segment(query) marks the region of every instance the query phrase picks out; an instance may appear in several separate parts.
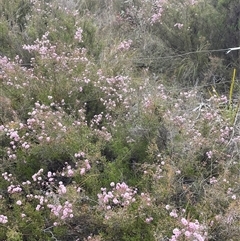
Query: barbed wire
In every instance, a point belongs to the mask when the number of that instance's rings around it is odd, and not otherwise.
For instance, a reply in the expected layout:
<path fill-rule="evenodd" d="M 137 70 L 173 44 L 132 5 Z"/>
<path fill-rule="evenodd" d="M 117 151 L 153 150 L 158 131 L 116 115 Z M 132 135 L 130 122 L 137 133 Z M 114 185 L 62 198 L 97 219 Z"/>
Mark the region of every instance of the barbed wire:
<path fill-rule="evenodd" d="M 188 86 L 184 87 L 176 86 L 168 86 L 164 85 L 164 89 L 167 90 L 182 90 L 197 89 L 195 90 L 199 89 L 202 89 L 208 87 L 212 88 L 213 87 L 221 86 L 225 84 L 229 84 L 231 83 L 230 79 L 229 81 L 223 81 L 216 83 L 207 83 L 200 85 Z"/>
<path fill-rule="evenodd" d="M 166 91 L 179 91 L 177 92 L 193 90 L 200 91 L 205 88 L 210 88 L 210 91 L 219 86 L 229 85 L 231 82 L 231 80 L 227 81 L 223 79 L 222 81 L 216 82 L 214 81 L 204 82 L 204 84 L 197 85 L 197 84 L 189 86 L 182 87 L 180 86 L 173 86 L 165 85 L 164 87 Z M 236 50 L 240 50 L 240 47 L 235 47 L 233 48 L 216 49 L 206 50 L 201 50 L 193 51 L 185 53 L 173 55 L 166 56 L 152 57 L 145 57 L 133 58 L 132 60 L 149 60 L 168 59 L 177 58 L 193 54 L 205 53 L 218 52 L 226 52 L 226 54 L 230 53 L 232 51 Z M 32 63 L 20 63 L 19 65 L 25 67 L 27 66 L 34 67 Z M 133 81 L 136 78 L 132 78 Z M 157 81 L 158 77 L 156 80 Z"/>
<path fill-rule="evenodd" d="M 165 59 L 176 58 L 185 56 L 193 54 L 206 53 L 218 52 L 233 51 L 230 49 L 234 49 L 232 48 L 227 48 L 225 49 L 221 49 L 209 50 L 193 51 L 181 54 L 165 56 L 153 57 L 145 57 L 133 58 L 133 60 L 152 60 Z"/>
<path fill-rule="evenodd" d="M 132 60 L 136 61 L 139 60 L 151 60 L 166 59 L 177 58 L 193 54 L 205 53 L 220 52 L 226 52 L 226 54 L 230 53 L 232 51 L 236 50 L 240 50 L 240 47 L 235 47 L 233 48 L 216 49 L 206 50 L 201 50 L 193 51 L 185 53 L 173 55 L 164 56 L 152 57 L 141 57 L 133 58 Z M 22 66 L 31 66 L 34 64 L 30 63 L 23 63 L 19 65 Z"/>

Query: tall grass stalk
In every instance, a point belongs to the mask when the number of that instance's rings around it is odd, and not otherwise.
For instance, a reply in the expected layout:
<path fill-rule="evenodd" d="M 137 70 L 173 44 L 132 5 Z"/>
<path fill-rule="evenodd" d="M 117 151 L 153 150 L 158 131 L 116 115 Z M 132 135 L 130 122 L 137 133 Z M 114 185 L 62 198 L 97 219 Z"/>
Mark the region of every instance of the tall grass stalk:
<path fill-rule="evenodd" d="M 232 98 L 234 85 L 236 73 L 236 69 L 234 67 L 233 74 L 230 88 L 229 97 L 229 106 L 232 105 Z"/>

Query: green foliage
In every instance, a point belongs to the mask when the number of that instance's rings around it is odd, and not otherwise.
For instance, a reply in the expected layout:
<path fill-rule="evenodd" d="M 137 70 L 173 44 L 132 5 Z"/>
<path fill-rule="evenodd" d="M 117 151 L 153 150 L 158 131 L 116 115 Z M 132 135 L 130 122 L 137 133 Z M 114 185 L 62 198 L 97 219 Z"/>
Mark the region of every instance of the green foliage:
<path fill-rule="evenodd" d="M 115 240 L 128 241 L 126 240 L 132 241 L 143 240 L 145 241 L 150 240 L 154 240 L 153 237 L 151 228 L 144 223 L 140 218 L 136 218 L 136 220 L 130 225 L 129 225 L 125 223 L 125 226 L 122 222 L 122 224 L 116 224 L 116 227 L 112 228 L 113 229 L 108 232 L 112 234 L 111 235 L 110 237 L 106 237 L 106 240 Z M 120 226 L 123 225 L 123 227 Z"/>
<path fill-rule="evenodd" d="M 9 230 L 7 233 L 7 240 L 12 241 L 22 241 L 23 239 L 22 240 L 22 235 L 18 232 L 13 230 Z"/>
<path fill-rule="evenodd" d="M 202 228 L 195 230 L 205 240 L 239 240 L 239 154 L 239 105 L 234 101 L 240 89 L 234 72 L 231 84 L 232 67 L 239 67 L 238 51 L 227 54 L 210 50 L 239 46 L 239 5 L 237 1 L 215 0 L 200 1 L 188 4 L 184 1 L 170 0 L 161 5 L 154 1 L 50 1 L 0 0 L 1 9 L 0 26 L 1 56 L 0 85 L 0 159 L 0 240 L 15 241 L 36 240 L 91 240 L 95 241 L 104 240 L 134 241 L 141 240 L 165 240 L 174 237 L 173 231 L 182 230 L 180 240 L 186 239 L 182 234 L 188 229 L 187 225 L 192 222 Z M 217 76 L 225 81 L 218 83 Z"/>
<path fill-rule="evenodd" d="M 90 56 L 92 56 L 97 59 L 98 59 L 100 54 L 102 50 L 102 45 L 101 40 L 98 40 L 96 36 L 97 32 L 97 29 L 95 25 L 91 19 L 91 21 L 87 20 L 85 20 L 82 25 L 83 33 L 83 41 L 82 45 L 80 42 L 80 46 L 85 48 L 90 52 L 88 52 Z"/>

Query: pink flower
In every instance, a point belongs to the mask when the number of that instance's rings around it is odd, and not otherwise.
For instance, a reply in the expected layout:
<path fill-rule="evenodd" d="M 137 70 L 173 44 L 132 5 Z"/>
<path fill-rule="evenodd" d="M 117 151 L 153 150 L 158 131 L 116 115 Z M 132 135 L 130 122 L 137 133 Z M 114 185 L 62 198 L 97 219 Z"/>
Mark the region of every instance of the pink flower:
<path fill-rule="evenodd" d="M 80 171 L 80 175 L 84 175 L 86 171 L 86 169 L 85 168 L 81 168 Z"/>
<path fill-rule="evenodd" d="M 59 186 L 58 193 L 61 194 L 65 194 L 67 191 L 66 187 L 61 183 L 63 182 L 59 182 L 60 185 Z"/>
<path fill-rule="evenodd" d="M 210 159 L 211 159 L 213 154 L 212 151 L 207 151 L 209 152 L 206 152 L 207 157 Z"/>
<path fill-rule="evenodd" d="M 184 226 L 187 226 L 188 225 L 188 221 L 184 218 L 183 219 L 182 217 L 181 222 Z"/>
<path fill-rule="evenodd" d="M 175 25 L 174 23 L 174 27 L 178 27 L 176 28 L 181 29 L 183 26 L 184 25 L 180 23 L 176 23 Z"/>
<path fill-rule="evenodd" d="M 52 172 L 49 171 L 47 174 L 47 175 L 49 179 L 52 175 Z"/>
<path fill-rule="evenodd" d="M 91 169 L 91 165 L 90 165 L 88 160 L 86 159 L 85 161 L 86 169 L 89 170 Z"/>
<path fill-rule="evenodd" d="M 18 185 L 19 186 L 10 185 L 8 188 L 8 193 L 12 193 L 10 194 L 21 192 L 22 190 L 22 188 Z"/>
<path fill-rule="evenodd" d="M 236 200 L 236 195 L 234 193 L 234 196 L 233 194 L 231 198 L 234 200 Z"/>
<path fill-rule="evenodd" d="M 7 216 L 1 215 L 0 216 L 0 223 L 3 223 L 4 224 L 8 222 L 8 220 Z"/>
<path fill-rule="evenodd" d="M 170 209 L 170 205 L 166 205 L 165 207 L 167 211 L 168 210 Z"/>
<path fill-rule="evenodd" d="M 186 237 L 190 237 L 191 235 L 192 234 L 188 231 L 184 231 L 186 232 L 184 233 Z"/>
<path fill-rule="evenodd" d="M 78 42 L 83 42 L 82 39 L 82 33 L 83 31 L 80 26 L 78 29 L 77 27 L 77 30 L 75 34 L 74 39 L 78 40 Z"/>
<path fill-rule="evenodd" d="M 198 222 L 192 223 L 194 222 L 190 222 L 189 225 L 190 230 L 193 231 L 194 231 L 199 229 L 199 225 Z"/>
<path fill-rule="evenodd" d="M 177 228 L 176 227 L 173 231 L 173 235 L 174 234 L 176 238 L 181 235 L 181 231 Z"/>
<path fill-rule="evenodd" d="M 170 212 L 170 216 L 176 218 L 178 217 L 178 215 L 176 211 L 177 210 L 173 210 Z"/>
<path fill-rule="evenodd" d="M 124 41 L 120 43 L 117 49 L 122 51 L 123 50 L 129 50 L 131 46 L 132 42 L 132 40 L 126 40 L 128 41 Z"/>
<path fill-rule="evenodd" d="M 193 5 L 194 5 L 198 2 L 195 0 L 190 0 L 190 4 Z"/>
<path fill-rule="evenodd" d="M 14 131 L 10 133 L 10 138 L 13 139 L 15 140 L 13 141 L 18 141 L 20 138 L 17 132 L 18 131 Z"/>
<path fill-rule="evenodd" d="M 218 182 L 216 178 L 215 177 L 211 177 L 213 178 L 210 178 L 209 182 L 210 180 L 210 184 L 214 184 Z"/>
<path fill-rule="evenodd" d="M 22 204 L 21 200 L 19 200 L 15 203 L 20 206 Z"/>
<path fill-rule="evenodd" d="M 203 236 L 198 233 L 193 233 L 193 236 L 197 238 L 198 241 L 204 241 L 205 239 Z"/>
<path fill-rule="evenodd" d="M 36 208 L 36 211 L 39 211 L 41 207 L 42 206 L 38 204 Z"/>
<path fill-rule="evenodd" d="M 146 223 L 149 223 L 154 219 L 151 217 L 147 218 L 145 220 Z"/>

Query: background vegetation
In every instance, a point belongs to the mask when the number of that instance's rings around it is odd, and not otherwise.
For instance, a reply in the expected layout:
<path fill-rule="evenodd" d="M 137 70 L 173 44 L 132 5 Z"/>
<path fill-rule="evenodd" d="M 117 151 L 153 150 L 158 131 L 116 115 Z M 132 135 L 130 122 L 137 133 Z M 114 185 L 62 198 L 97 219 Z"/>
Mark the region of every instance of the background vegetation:
<path fill-rule="evenodd" d="M 37 240 L 95 240 L 124 241 L 197 240 L 220 241 L 240 239 L 239 139 L 239 97 L 240 50 L 226 54 L 228 48 L 240 46 L 240 4 L 238 0 L 131 0 L 127 1 L 87 0 L 0 0 L 0 85 L 0 143 L 0 240 L 14 241 Z"/>

